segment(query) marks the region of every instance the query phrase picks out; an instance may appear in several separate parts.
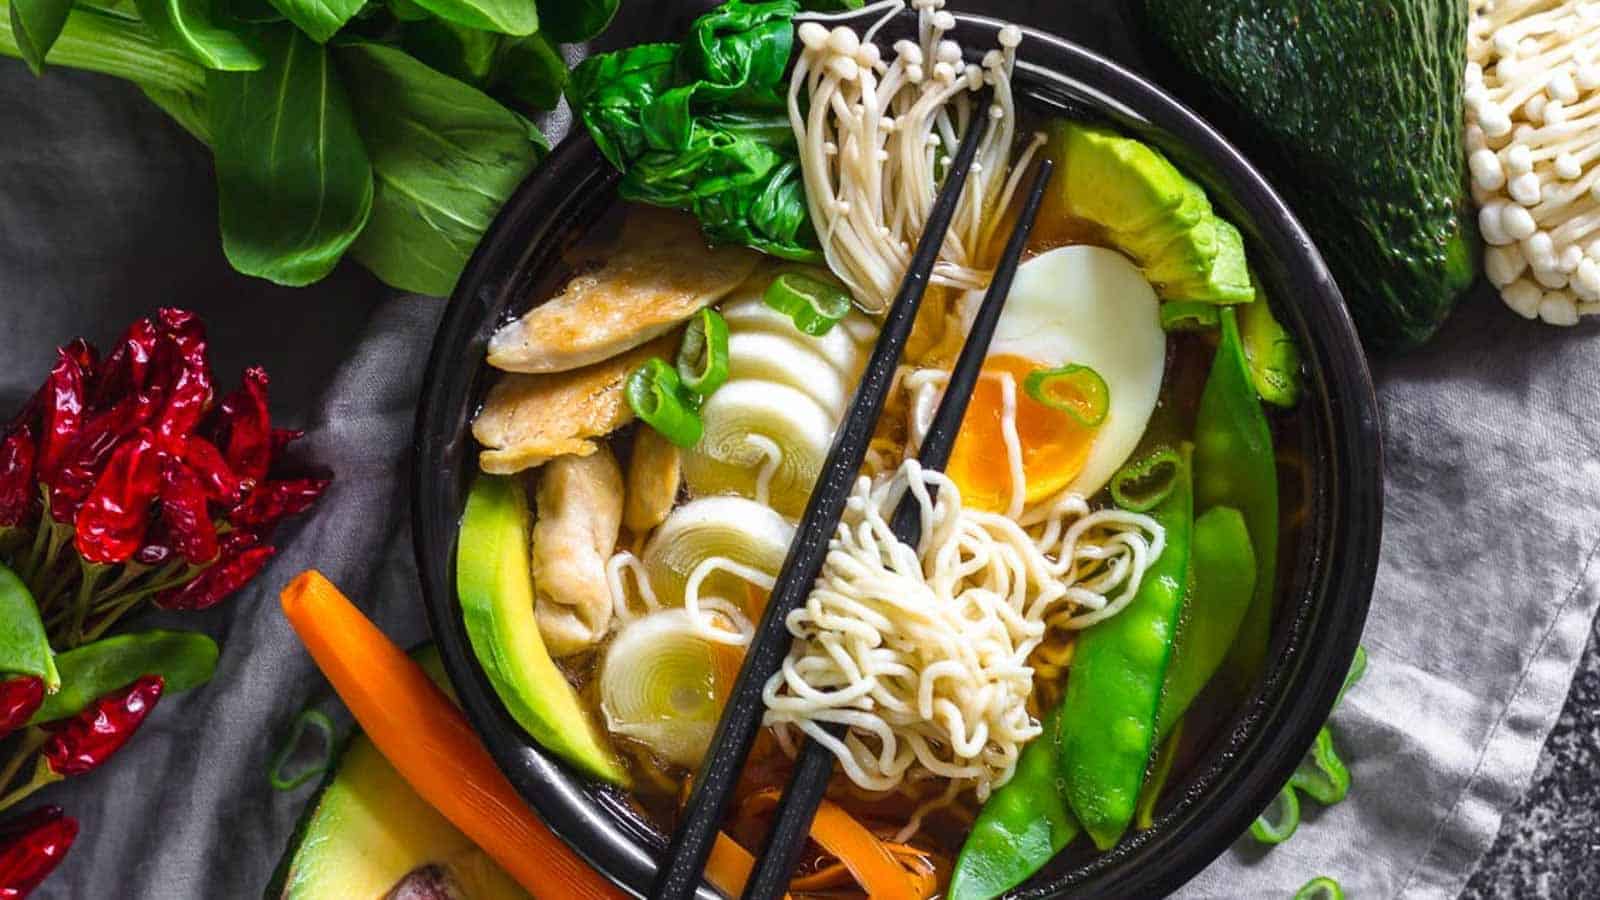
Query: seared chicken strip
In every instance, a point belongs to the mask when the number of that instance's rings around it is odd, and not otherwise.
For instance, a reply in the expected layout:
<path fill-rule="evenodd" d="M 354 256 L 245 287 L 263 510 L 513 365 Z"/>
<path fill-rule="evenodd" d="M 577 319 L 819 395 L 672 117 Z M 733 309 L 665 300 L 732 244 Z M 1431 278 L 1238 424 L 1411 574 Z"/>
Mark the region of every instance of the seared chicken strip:
<path fill-rule="evenodd" d="M 536 495 L 536 517 L 531 536 L 531 566 L 535 592 L 535 616 L 546 646 L 555 658 L 582 652 L 599 641 L 608 631 L 613 610 L 604 567 L 615 550 L 623 508 L 623 477 L 611 450 L 603 446 L 588 456 L 562 456 L 551 461 L 541 470 Z"/>
<path fill-rule="evenodd" d="M 527 373 L 562 372 L 595 363 L 650 341 L 729 293 L 754 272 L 760 255 L 742 247 L 707 248 L 694 220 L 683 214 L 651 208 L 637 208 L 629 211 L 618 249 L 596 270 L 574 277 L 560 293 L 499 330 L 489 342 L 488 363 L 503 370 Z"/>
<path fill-rule="evenodd" d="M 675 504 L 681 481 L 681 465 L 680 450 L 653 428 L 640 426 L 634 439 L 627 478 L 627 492 L 623 521 L 632 532 L 642 535 L 653 529 L 665 520 Z"/>
<path fill-rule="evenodd" d="M 670 334 L 604 362 L 575 371 L 552 374 L 507 374 L 490 390 L 483 409 L 473 423 L 473 435 L 485 449 L 479 454 L 480 467 L 491 474 L 510 474 L 539 465 L 561 455 L 592 455 L 599 445 L 596 439 L 606 436 L 634 417 L 623 392 L 628 376 L 652 356 L 673 357 L 676 339 Z"/>

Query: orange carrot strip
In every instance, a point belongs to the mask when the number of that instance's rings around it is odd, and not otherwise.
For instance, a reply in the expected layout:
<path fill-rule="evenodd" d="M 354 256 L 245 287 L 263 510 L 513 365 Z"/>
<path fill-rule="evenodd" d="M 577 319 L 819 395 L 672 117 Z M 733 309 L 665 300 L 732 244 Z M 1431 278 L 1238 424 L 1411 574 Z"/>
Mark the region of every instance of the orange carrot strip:
<path fill-rule="evenodd" d="M 531 894 L 544 900 L 623 898 L 624 893 L 580 858 L 537 817 L 502 774 L 460 711 L 433 682 L 329 581 L 315 570 L 302 573 L 282 591 L 281 601 L 286 617 L 365 733 L 417 793 L 470 838 Z"/>
<path fill-rule="evenodd" d="M 888 844 L 880 840 L 842 808 L 828 800 L 822 800 L 809 831 L 814 841 L 843 864 L 869 898 L 894 900 L 921 900 L 931 895 L 931 884 L 919 873 L 914 875 L 898 860 Z M 751 814 L 777 803 L 779 796 L 777 788 L 756 792 L 744 801 L 742 813 Z"/>
<path fill-rule="evenodd" d="M 724 833 L 718 832 L 716 839 L 704 873 L 706 879 L 725 894 L 732 897 L 741 896 L 754 867 L 754 857 L 746 849 Z"/>

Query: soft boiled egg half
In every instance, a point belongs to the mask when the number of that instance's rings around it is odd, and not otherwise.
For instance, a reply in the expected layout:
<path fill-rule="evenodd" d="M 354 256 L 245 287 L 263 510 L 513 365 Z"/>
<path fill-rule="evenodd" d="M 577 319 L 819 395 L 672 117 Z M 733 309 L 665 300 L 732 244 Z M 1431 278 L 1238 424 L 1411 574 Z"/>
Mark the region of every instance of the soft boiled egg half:
<path fill-rule="evenodd" d="M 1003 513 L 1013 506 L 1014 448 L 1019 449 L 1027 506 L 1045 500 L 1068 488 L 1086 497 L 1100 491 L 1136 448 L 1157 402 L 1165 365 L 1166 343 L 1154 290 L 1131 261 L 1111 249 L 1079 245 L 1058 248 L 1033 257 L 1019 267 L 985 362 L 946 470 L 961 490 L 964 505 Z M 1028 374 L 1070 365 L 1090 367 L 1103 380 L 1109 400 L 1099 425 L 1085 425 L 1065 411 L 1037 401 L 1023 390 Z M 970 292 L 962 308 L 975 313 L 983 292 Z M 1013 416 L 1007 416 L 1007 393 L 1014 398 Z M 1012 382 L 1008 392 L 1002 378 L 1007 374 Z M 1014 421 L 1015 439 L 1006 434 Z"/>

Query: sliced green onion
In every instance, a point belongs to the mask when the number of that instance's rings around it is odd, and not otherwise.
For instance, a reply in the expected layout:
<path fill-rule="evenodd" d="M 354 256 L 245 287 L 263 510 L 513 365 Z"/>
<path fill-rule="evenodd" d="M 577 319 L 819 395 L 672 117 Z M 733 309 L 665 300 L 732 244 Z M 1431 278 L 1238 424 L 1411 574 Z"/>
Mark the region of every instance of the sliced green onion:
<path fill-rule="evenodd" d="M 1357 683 L 1364 675 L 1367 668 L 1368 658 L 1364 646 L 1358 646 L 1353 658 L 1352 663 L 1335 701 L 1335 710 L 1342 701 L 1347 691 Z"/>
<path fill-rule="evenodd" d="M 851 305 L 851 297 L 843 287 L 804 273 L 796 272 L 785 272 L 778 275 L 769 285 L 764 295 L 767 305 L 789 316 L 800 332 L 813 336 L 822 336 L 847 315 Z"/>
<path fill-rule="evenodd" d="M 1201 301 L 1180 301 L 1167 301 L 1160 304 L 1159 312 L 1161 326 L 1166 331 L 1199 331 L 1217 328 L 1220 323 L 1219 307 L 1213 303 Z"/>
<path fill-rule="evenodd" d="M 1320 876 L 1309 881 L 1299 889 L 1292 900 L 1344 900 L 1345 895 L 1339 882 L 1331 877 Z"/>
<path fill-rule="evenodd" d="M 268 773 L 269 782 L 274 789 L 280 791 L 290 791 L 326 772 L 331 764 L 334 753 L 334 726 L 327 715 L 315 709 L 305 709 L 296 718 L 287 741 L 272 760 Z M 297 755 L 308 728 L 318 733 L 318 749 L 305 768 L 292 774 L 286 774 L 284 770 Z"/>
<path fill-rule="evenodd" d="M 688 393 L 683 386 L 676 369 L 657 356 L 649 360 L 629 377 L 625 392 L 628 403 L 637 416 L 673 444 L 686 448 L 694 446 L 702 435 L 703 425 Z"/>
<path fill-rule="evenodd" d="M 677 358 L 677 372 L 684 387 L 699 397 L 707 397 L 728 380 L 729 368 L 729 334 L 727 322 L 715 309 L 705 308 L 696 315 L 685 332 Z"/>
<path fill-rule="evenodd" d="M 1292 837 L 1298 827 L 1300 820 L 1300 808 L 1298 796 L 1294 788 L 1289 785 L 1285 785 L 1273 802 L 1251 825 L 1250 832 L 1259 842 L 1271 845 L 1280 844 Z M 1275 809 L 1279 812 L 1275 822 L 1273 816 Z"/>
<path fill-rule="evenodd" d="M 1332 805 L 1342 801 L 1348 794 L 1351 781 L 1349 771 L 1338 755 L 1329 728 L 1324 726 L 1319 732 L 1310 753 L 1297 768 L 1289 783 L 1291 787 L 1297 788 L 1324 806 Z"/>
<path fill-rule="evenodd" d="M 1112 477 L 1109 490 L 1117 506 L 1131 512 L 1145 512 L 1154 508 L 1166 499 L 1175 486 L 1182 462 L 1178 453 L 1170 447 L 1162 446 L 1142 458 L 1126 464 Z"/>
<path fill-rule="evenodd" d="M 1035 401 L 1055 410 L 1065 412 L 1084 427 L 1096 427 L 1103 423 L 1109 407 L 1109 390 L 1103 378 L 1093 369 L 1087 366 L 1070 364 L 1054 369 L 1032 371 L 1026 378 L 1023 385 L 1025 393 Z"/>

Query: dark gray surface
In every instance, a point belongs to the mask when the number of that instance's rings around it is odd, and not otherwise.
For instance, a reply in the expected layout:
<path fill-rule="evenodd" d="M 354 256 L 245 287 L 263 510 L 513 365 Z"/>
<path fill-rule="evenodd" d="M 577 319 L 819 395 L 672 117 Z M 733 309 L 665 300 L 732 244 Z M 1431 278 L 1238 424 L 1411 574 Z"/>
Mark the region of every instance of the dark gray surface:
<path fill-rule="evenodd" d="M 300 558 L 279 561 L 254 588 L 222 609 L 183 619 L 216 633 L 226 646 L 217 684 L 193 695 L 170 698 L 134 744 L 102 772 L 47 794 L 84 820 L 84 839 L 41 896 L 242 897 L 258 893 L 305 795 L 274 795 L 257 774 L 293 711 L 324 689 L 275 610 L 274 592 L 304 559 L 314 559 L 358 598 L 398 640 L 422 636 L 402 521 L 405 430 L 395 425 L 411 402 L 438 302 L 404 297 L 380 304 L 388 293 L 353 265 L 314 289 L 287 290 L 237 276 L 228 269 L 218 245 L 209 159 L 204 151 L 125 84 L 60 71 L 36 83 L 17 62 L 0 60 L 0 334 L 11 336 L 0 359 L 0 408 L 12 408 L 47 368 L 52 343 L 79 333 L 105 343 L 132 317 L 167 302 L 201 311 L 211 325 L 218 374 L 231 386 L 241 365 L 260 362 L 273 372 L 273 410 L 317 429 L 307 453 L 334 464 L 340 480 L 315 522 L 284 534 Z M 1536 783 L 1506 821 L 1468 889 L 1469 896 L 1591 896 L 1600 890 L 1600 716 L 1600 652 L 1591 641 L 1565 711 L 1546 748 Z M 1127 59 L 1131 55 L 1114 2 L 1079 7 L 1039 2 L 962 4 L 966 8 L 995 9 Z M 1495 329 L 1503 320 L 1479 310 L 1471 318 Z"/>

